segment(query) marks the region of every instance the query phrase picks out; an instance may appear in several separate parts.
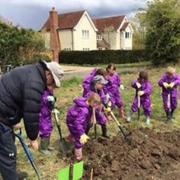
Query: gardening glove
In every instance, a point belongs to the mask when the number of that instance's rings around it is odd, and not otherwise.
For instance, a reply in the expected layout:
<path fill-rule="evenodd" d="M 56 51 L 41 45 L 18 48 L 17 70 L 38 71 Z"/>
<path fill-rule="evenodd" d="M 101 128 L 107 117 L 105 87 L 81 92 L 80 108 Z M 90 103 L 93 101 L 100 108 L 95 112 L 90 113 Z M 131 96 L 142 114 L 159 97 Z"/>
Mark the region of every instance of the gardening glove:
<path fill-rule="evenodd" d="M 124 90 L 124 85 L 122 83 L 120 86 L 120 90 Z"/>
<path fill-rule="evenodd" d="M 54 106 L 56 101 L 56 97 L 52 96 L 48 96 L 47 98 L 48 102 L 52 105 L 50 106 Z"/>
<path fill-rule="evenodd" d="M 169 84 L 165 82 L 164 81 L 163 86 L 167 89 L 169 86 Z"/>
<path fill-rule="evenodd" d="M 173 82 L 169 84 L 169 87 L 172 89 L 175 85 L 175 83 Z"/>
<path fill-rule="evenodd" d="M 57 99 L 53 96 L 48 96 L 47 99 L 48 101 L 54 103 L 56 100 Z"/>
<path fill-rule="evenodd" d="M 108 107 L 104 109 L 106 113 L 110 113 L 111 111 L 111 107 Z"/>
<path fill-rule="evenodd" d="M 138 89 L 141 88 L 141 84 L 138 82 L 137 81 L 136 85 Z"/>
<path fill-rule="evenodd" d="M 86 134 L 82 134 L 84 135 L 81 135 L 80 140 L 81 144 L 83 144 L 88 143 L 86 142 L 90 139 Z"/>
<path fill-rule="evenodd" d="M 138 96 L 140 96 L 144 95 L 144 91 L 139 91 L 138 94 Z"/>

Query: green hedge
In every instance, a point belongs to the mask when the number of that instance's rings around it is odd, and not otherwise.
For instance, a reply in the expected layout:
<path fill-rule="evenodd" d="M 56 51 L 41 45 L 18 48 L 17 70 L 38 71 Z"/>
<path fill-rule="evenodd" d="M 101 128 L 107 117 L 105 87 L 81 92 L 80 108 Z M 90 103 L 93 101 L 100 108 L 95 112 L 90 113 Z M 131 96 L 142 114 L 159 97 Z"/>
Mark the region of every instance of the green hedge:
<path fill-rule="evenodd" d="M 102 50 L 98 51 L 62 51 L 60 54 L 60 63 L 71 64 L 104 64 L 113 63 L 117 64 L 128 63 L 134 63 L 143 61 L 147 61 L 146 54 L 144 50 Z"/>

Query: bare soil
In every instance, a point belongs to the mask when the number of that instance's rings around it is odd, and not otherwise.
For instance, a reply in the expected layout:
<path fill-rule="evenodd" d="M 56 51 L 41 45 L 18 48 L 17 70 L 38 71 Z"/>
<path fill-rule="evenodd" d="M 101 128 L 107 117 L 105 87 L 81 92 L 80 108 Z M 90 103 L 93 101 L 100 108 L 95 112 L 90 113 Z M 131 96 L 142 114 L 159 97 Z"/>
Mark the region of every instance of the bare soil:
<path fill-rule="evenodd" d="M 139 130 L 133 130 L 130 138 L 131 141 L 126 142 L 120 135 L 109 140 L 100 138 L 96 141 L 94 140 L 90 143 L 84 148 L 84 154 L 86 158 L 85 173 L 84 179 L 89 179 L 91 173 L 93 168 L 93 180 L 160 180 L 158 179 L 167 180 L 176 180 L 180 179 L 180 131 L 169 132 L 163 133 L 157 133 L 151 130 L 147 129 L 141 129 Z"/>

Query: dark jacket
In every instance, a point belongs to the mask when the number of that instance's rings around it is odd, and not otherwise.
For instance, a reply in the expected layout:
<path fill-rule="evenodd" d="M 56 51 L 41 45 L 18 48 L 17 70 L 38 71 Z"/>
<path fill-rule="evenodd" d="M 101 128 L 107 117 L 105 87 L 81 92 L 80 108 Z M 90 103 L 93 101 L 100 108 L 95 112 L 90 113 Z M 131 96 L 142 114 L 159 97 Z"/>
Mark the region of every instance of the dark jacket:
<path fill-rule="evenodd" d="M 23 117 L 27 135 L 31 140 L 35 140 L 37 138 L 39 130 L 39 115 L 41 107 L 41 98 L 44 91 L 47 87 L 44 67 L 42 63 L 39 63 L 35 65 L 28 65 L 16 68 L 13 70 L 5 74 L 0 77 L 0 121 L 9 126 L 12 126 L 20 122 Z"/>

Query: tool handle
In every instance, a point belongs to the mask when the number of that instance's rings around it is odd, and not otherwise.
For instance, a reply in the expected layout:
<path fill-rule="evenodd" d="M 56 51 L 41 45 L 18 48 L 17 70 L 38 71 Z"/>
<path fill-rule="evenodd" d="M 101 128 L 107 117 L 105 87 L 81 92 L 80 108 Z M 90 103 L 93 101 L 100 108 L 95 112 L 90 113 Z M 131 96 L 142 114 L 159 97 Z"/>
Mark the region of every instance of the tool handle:
<path fill-rule="evenodd" d="M 94 171 L 92 167 L 90 175 L 90 180 L 93 180 L 93 177 Z"/>
<path fill-rule="evenodd" d="M 118 127 L 122 133 L 125 139 L 126 137 L 126 135 L 124 131 L 119 122 L 112 111 L 110 113 L 113 118 L 117 124 L 118 126 Z"/>
<path fill-rule="evenodd" d="M 60 137 L 60 141 L 61 140 L 63 139 L 62 134 L 61 128 L 58 122 L 59 122 L 58 113 L 57 111 L 54 111 L 55 123 L 57 127 Z"/>
<path fill-rule="evenodd" d="M 94 125 L 94 132 L 95 140 L 97 137 L 97 127 L 95 123 Z"/>
<path fill-rule="evenodd" d="M 137 99 L 138 97 L 138 109 L 140 109 L 141 105 L 141 98 L 138 94 Z"/>
<path fill-rule="evenodd" d="M 28 159 L 31 164 L 31 165 L 33 168 L 38 178 L 38 180 L 40 180 L 40 176 L 36 166 L 34 162 L 34 161 L 31 151 L 30 151 L 28 146 L 27 145 L 24 141 L 23 136 L 22 138 L 22 133 L 21 129 L 20 129 L 18 134 L 15 134 L 15 135 L 19 140 L 21 144 Z"/>
<path fill-rule="evenodd" d="M 167 106 L 169 111 L 171 111 L 171 96 L 170 92 L 168 93 Z"/>

